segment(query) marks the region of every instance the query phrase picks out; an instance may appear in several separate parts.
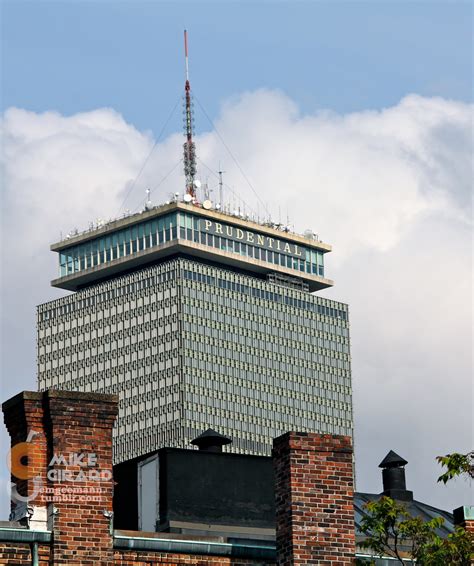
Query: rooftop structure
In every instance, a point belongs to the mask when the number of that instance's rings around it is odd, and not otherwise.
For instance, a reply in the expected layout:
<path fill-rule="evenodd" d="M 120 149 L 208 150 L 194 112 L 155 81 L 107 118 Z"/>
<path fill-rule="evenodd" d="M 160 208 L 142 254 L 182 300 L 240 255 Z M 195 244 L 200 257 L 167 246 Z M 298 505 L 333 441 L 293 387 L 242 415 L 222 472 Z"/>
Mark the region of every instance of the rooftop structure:
<path fill-rule="evenodd" d="M 74 291 L 108 278 L 122 274 L 180 253 L 244 270 L 248 273 L 263 277 L 271 273 L 286 278 L 296 278 L 306 284 L 309 291 L 316 291 L 333 285 L 333 281 L 325 277 L 324 266 L 324 254 L 331 251 L 331 246 L 320 241 L 313 235 L 300 235 L 266 224 L 260 223 L 223 212 L 215 208 L 208 202 L 203 204 L 189 202 L 174 202 L 144 210 L 143 212 L 112 221 L 105 225 L 67 238 L 51 246 L 51 250 L 59 253 L 59 277 L 51 282 L 53 286 Z"/>
<path fill-rule="evenodd" d="M 276 537 L 274 457 L 241 455 L 210 450 L 189 450 L 164 448 L 150 454 L 115 466 L 115 477 L 117 484 L 114 500 L 116 527 L 122 529 L 180 533 L 184 535 L 215 535 L 246 539 L 252 538 L 255 544 L 267 543 Z M 403 504 L 412 516 L 427 521 L 440 516 L 445 522 L 436 530 L 439 536 L 444 538 L 454 531 L 453 514 L 414 499 L 413 492 L 406 489 L 405 476 L 392 475 L 388 477 L 382 470 L 383 489 L 381 493 L 354 492 L 353 502 L 356 539 L 358 543 L 365 538 L 360 528 L 362 519 L 368 515 L 366 503 L 388 496 Z M 207 431 L 190 443 L 197 444 L 200 438 L 217 435 L 216 431 Z M 392 462 L 392 455 L 397 456 L 397 462 L 409 463 L 391 451 L 386 457 Z M 393 465 L 392 470 L 401 468 Z"/>

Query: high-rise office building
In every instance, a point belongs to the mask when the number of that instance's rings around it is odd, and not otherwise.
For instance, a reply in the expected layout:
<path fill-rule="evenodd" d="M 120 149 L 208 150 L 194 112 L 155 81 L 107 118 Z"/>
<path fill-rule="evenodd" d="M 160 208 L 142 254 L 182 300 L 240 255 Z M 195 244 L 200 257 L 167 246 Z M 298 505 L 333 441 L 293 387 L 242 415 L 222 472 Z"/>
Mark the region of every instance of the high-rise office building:
<path fill-rule="evenodd" d="M 37 307 L 39 389 L 53 388 L 113 393 L 120 396 L 114 455 L 117 463 L 163 447 L 185 447 L 208 426 L 233 438 L 232 450 L 256 454 L 269 454 L 273 438 L 288 430 L 326 432 L 348 435 L 352 434 L 352 414 L 348 314 L 347 305 L 311 294 L 333 284 L 324 274 L 324 254 L 332 250 L 311 233 L 301 236 L 279 226 L 264 224 L 224 211 L 221 191 L 219 204 L 197 200 L 196 159 L 188 65 L 187 36 L 185 31 L 186 62 L 184 171 L 187 189 L 182 199 L 154 208 L 149 201 L 143 212 L 67 238 L 51 247 L 59 254 L 60 276 L 51 284 L 75 293 Z"/>
<path fill-rule="evenodd" d="M 324 273 L 324 255 L 332 248 L 313 236 L 302 236 L 216 210 L 209 202 L 197 203 L 174 201 L 71 237 L 51 246 L 59 255 L 60 275 L 51 285 L 74 292 L 37 308 L 39 389 L 51 388 L 116 393 L 120 395 L 120 411 L 115 436 L 115 458 L 117 462 L 166 446 L 184 447 L 208 426 L 233 438 L 232 450 L 257 454 L 269 454 L 272 439 L 287 430 L 294 430 L 352 434 L 352 418 L 348 310 L 347 305 L 313 295 L 314 291 L 333 285 Z"/>

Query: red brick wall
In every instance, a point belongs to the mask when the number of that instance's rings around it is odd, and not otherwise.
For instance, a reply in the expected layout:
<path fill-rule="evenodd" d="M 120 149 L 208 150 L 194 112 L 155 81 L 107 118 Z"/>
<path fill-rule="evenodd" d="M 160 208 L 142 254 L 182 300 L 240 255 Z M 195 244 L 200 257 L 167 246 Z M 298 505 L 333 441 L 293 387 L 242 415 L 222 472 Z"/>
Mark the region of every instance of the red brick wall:
<path fill-rule="evenodd" d="M 12 437 L 12 445 L 25 440 L 30 430 L 38 433 L 33 441 L 40 449 L 34 451 L 34 458 L 28 457 L 28 468 L 40 477 L 44 488 L 50 489 L 50 493 L 44 493 L 30 502 L 34 507 L 45 505 L 46 499 L 51 498 L 48 504 L 50 518 L 54 509 L 52 525 L 54 543 L 51 549 L 51 558 L 54 564 L 113 564 L 112 536 L 109 530 L 109 519 L 105 514 L 112 511 L 113 480 L 112 473 L 112 429 L 118 410 L 118 398 L 114 396 L 50 390 L 43 393 L 24 392 L 4 404 L 4 416 L 6 425 Z M 70 457 L 94 454 L 97 461 L 93 467 L 82 467 L 78 461 L 71 462 Z M 107 481 L 96 481 L 90 478 L 89 473 L 94 472 L 111 475 Z M 76 478 L 81 469 L 85 474 L 84 479 L 71 482 L 66 475 Z M 67 459 L 50 465 L 53 456 Z M 94 492 L 92 501 L 88 491 L 99 489 L 100 493 Z M 57 481 L 47 477 L 48 469 Z M 31 494 L 29 485 L 33 480 L 28 480 L 26 486 Z M 10 560 L 4 563 L 15 563 Z"/>
<path fill-rule="evenodd" d="M 149 566 L 155 564 L 164 564 L 168 566 L 179 566 L 183 565 L 192 566 L 247 566 L 251 565 L 260 566 L 265 565 L 274 566 L 274 562 L 269 562 L 238 559 L 226 557 L 199 555 L 192 555 L 174 554 L 148 551 L 150 552 L 120 550 L 115 550 L 113 554 L 113 561 L 108 563 L 120 566 Z M 0 543 L 0 565 L 31 566 L 31 553 L 27 544 Z M 40 566 L 50 566 L 49 558 L 50 554 L 49 546 L 41 545 L 39 549 Z M 57 559 L 51 564 L 84 564 L 75 560 L 64 562 Z M 102 566 L 105 562 L 100 561 L 96 563 Z"/>
<path fill-rule="evenodd" d="M 31 557 L 31 552 L 28 544 L 16 544 L 14 545 L 10 543 L 0 542 L 0 565 L 10 565 L 21 566 L 26 565 L 31 566 L 32 562 Z M 50 549 L 48 545 L 39 545 L 38 549 L 39 561 L 39 566 L 49 566 Z"/>
<path fill-rule="evenodd" d="M 273 449 L 275 472 L 277 534 L 277 565 L 299 566 L 311 564 L 328 565 L 354 564 L 355 546 L 353 500 L 353 478 L 352 447 L 350 438 L 344 436 L 289 432 L 275 439 Z"/>
<path fill-rule="evenodd" d="M 79 488 L 87 493 L 72 495 L 80 498 L 85 497 L 84 502 L 72 501 L 53 503 L 58 511 L 54 519 L 54 542 L 52 553 L 54 563 L 81 564 L 112 564 L 113 556 L 110 520 L 104 513 L 112 511 L 113 484 L 112 469 L 112 429 L 118 410 L 118 399 L 114 396 L 99 396 L 94 394 L 47 391 L 50 431 L 55 454 L 95 454 L 98 463 L 93 467 L 82 467 L 78 464 L 56 464 L 51 468 L 59 473 L 70 472 L 76 475 L 82 470 L 87 474 L 94 472 L 111 475 L 109 480 L 103 481 L 87 480 L 74 482 L 74 489 Z M 97 501 L 85 500 L 91 497 L 86 491 L 100 487 L 101 493 L 92 495 Z M 71 482 L 59 481 L 58 486 L 71 487 Z"/>
<path fill-rule="evenodd" d="M 114 564 L 122 566 L 149 566 L 152 564 L 165 564 L 168 566 L 176 566 L 183 565 L 202 566 L 206 565 L 213 566 L 247 566 L 251 565 L 260 566 L 264 564 L 268 564 L 268 566 L 274 566 L 274 563 L 267 562 L 260 560 L 256 561 L 250 560 L 245 560 L 226 557 L 198 555 L 183 555 L 163 553 L 124 551 L 121 550 L 114 553 Z"/>
<path fill-rule="evenodd" d="M 28 453 L 28 471 L 32 471 L 30 479 L 24 479 L 12 476 L 12 480 L 17 486 L 20 495 L 29 496 L 35 491 L 34 478 L 39 477 L 44 485 L 46 482 L 47 460 L 48 451 L 46 434 L 44 428 L 43 394 L 38 392 L 30 392 L 24 391 L 3 404 L 4 420 L 11 438 L 12 454 L 13 461 L 19 455 L 18 450 L 23 452 L 22 448 L 26 448 Z M 21 463 L 13 463 L 13 471 L 25 471 Z M 41 496 L 35 499 L 35 505 L 40 506 L 46 505 Z M 30 442 L 26 443 L 29 433 L 36 433 Z M 16 505 L 12 503 L 12 511 Z"/>

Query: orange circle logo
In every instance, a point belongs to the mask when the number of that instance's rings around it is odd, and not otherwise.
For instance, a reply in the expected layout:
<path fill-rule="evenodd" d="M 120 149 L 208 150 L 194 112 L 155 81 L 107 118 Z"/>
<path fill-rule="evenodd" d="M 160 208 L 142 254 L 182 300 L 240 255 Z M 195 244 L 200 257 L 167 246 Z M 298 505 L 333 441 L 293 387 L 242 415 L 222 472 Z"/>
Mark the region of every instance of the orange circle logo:
<path fill-rule="evenodd" d="M 31 462 L 34 455 L 38 453 L 38 447 L 31 443 L 27 442 L 21 442 L 12 447 L 9 453 L 9 468 L 13 476 L 19 479 L 31 479 L 36 475 L 31 465 Z"/>

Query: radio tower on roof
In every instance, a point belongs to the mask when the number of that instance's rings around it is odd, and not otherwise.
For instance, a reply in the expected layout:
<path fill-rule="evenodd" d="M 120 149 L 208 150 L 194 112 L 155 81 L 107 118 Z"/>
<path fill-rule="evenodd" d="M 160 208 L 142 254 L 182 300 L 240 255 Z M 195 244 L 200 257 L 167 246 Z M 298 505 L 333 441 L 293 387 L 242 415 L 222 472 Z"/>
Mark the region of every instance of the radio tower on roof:
<path fill-rule="evenodd" d="M 186 75 L 185 88 L 185 131 L 186 141 L 184 144 L 184 171 L 186 179 L 186 194 L 189 194 L 192 198 L 196 197 L 195 185 L 198 184 L 195 182 L 196 168 L 196 161 L 195 144 L 192 139 L 193 127 L 193 114 L 191 102 L 191 90 L 189 78 L 188 55 L 188 50 L 187 31 L 184 29 L 185 61 L 185 71 Z"/>

